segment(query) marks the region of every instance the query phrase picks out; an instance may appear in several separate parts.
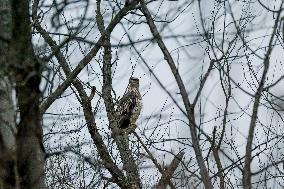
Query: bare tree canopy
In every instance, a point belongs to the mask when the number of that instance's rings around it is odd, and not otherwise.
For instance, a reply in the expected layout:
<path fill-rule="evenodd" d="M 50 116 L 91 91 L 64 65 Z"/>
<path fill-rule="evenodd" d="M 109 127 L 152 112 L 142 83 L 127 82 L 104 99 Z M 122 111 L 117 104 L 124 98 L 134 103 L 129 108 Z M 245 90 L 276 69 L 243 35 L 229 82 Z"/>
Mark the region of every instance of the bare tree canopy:
<path fill-rule="evenodd" d="M 282 51 L 284 47 L 284 1 L 216 0 L 207 1 L 203 0 L 81 0 L 0 0 L 0 189 L 116 188 L 129 189 L 204 188 L 208 189 L 242 188 L 247 189 L 262 188 L 284 189 L 284 113 L 284 69 Z"/>

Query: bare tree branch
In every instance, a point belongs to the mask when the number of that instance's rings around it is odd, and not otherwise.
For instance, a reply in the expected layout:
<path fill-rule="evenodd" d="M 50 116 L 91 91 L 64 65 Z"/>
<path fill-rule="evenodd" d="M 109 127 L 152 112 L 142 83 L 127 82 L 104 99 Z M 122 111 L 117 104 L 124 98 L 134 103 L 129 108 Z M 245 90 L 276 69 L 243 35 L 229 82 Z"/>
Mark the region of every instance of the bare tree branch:
<path fill-rule="evenodd" d="M 167 185 L 170 183 L 170 179 L 171 179 L 174 173 L 178 166 L 184 155 L 184 152 L 179 152 L 174 158 L 171 163 L 167 166 L 165 167 L 164 172 L 161 177 L 158 183 L 157 188 L 158 189 L 166 189 Z"/>
<path fill-rule="evenodd" d="M 130 7 L 123 7 L 115 16 L 111 21 L 105 31 L 101 36 L 98 41 L 90 51 L 78 64 L 74 70 L 73 70 L 62 84 L 58 86 L 58 88 L 51 94 L 48 97 L 41 105 L 41 113 L 43 114 L 58 97 L 66 90 L 81 71 L 95 56 L 104 43 L 105 37 L 111 33 L 115 27 L 127 13 L 132 8 Z"/>
<path fill-rule="evenodd" d="M 277 14 L 277 18 L 275 20 L 273 29 L 271 37 L 269 42 L 268 49 L 265 55 L 263 64 L 264 68 L 263 71 L 259 85 L 255 94 L 255 96 L 250 124 L 249 129 L 246 146 L 246 152 L 244 168 L 243 175 L 243 185 L 244 189 L 250 189 L 252 188 L 251 181 L 251 169 L 250 167 L 252 159 L 252 150 L 253 142 L 257 120 L 259 105 L 260 105 L 260 101 L 264 87 L 266 79 L 266 76 L 268 72 L 271 52 L 272 53 L 275 34 L 278 26 L 281 12 L 282 8 Z"/>
<path fill-rule="evenodd" d="M 176 82 L 179 88 L 183 101 L 187 114 L 190 128 L 193 146 L 193 148 L 195 152 L 195 154 L 200 170 L 201 177 L 204 184 L 207 189 L 213 189 L 213 186 L 210 179 L 209 174 L 205 165 L 202 155 L 200 147 L 198 141 L 197 133 L 195 127 L 194 108 L 190 103 L 184 84 L 178 71 L 176 67 L 172 57 L 164 43 L 159 33 L 150 13 L 144 1 L 145 0 L 140 0 L 141 8 L 141 10 L 145 16 L 150 29 L 162 52 L 163 52 L 164 58 L 167 62 L 176 80 Z"/>

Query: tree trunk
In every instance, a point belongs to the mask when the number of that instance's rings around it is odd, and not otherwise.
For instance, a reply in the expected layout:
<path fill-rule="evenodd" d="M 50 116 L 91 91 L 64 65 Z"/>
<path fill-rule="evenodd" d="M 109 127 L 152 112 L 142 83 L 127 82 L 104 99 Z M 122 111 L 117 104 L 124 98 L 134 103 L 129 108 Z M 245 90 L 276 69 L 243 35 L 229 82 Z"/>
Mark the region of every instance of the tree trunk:
<path fill-rule="evenodd" d="M 12 98 L 12 84 L 10 79 L 8 79 L 7 70 L 5 65 L 7 65 L 7 58 L 9 41 L 11 38 L 12 25 L 11 2 L 8 0 L 0 0 L 0 63 L 1 67 L 0 74 L 0 188 L 9 189 L 16 189 L 15 168 L 15 132 L 16 134 L 15 119 L 14 120 L 15 113 Z"/>
<path fill-rule="evenodd" d="M 10 82 L 6 77 L 0 76 L 0 188 L 9 189 L 13 189 L 16 187 L 15 174 L 15 135 L 16 131 L 14 117 L 14 109 L 12 100 L 11 96 L 12 92 Z"/>
<path fill-rule="evenodd" d="M 12 6 L 13 24 L 12 37 L 10 49 L 9 67 L 16 85 L 16 92 L 17 104 L 19 111 L 19 117 L 18 130 L 16 138 L 17 152 L 16 150 L 17 160 L 17 168 L 19 176 L 19 189 L 38 189 L 45 188 L 44 183 L 44 151 L 42 143 L 42 135 L 41 116 L 39 107 L 41 94 L 39 87 L 41 79 L 41 66 L 35 57 L 32 45 L 31 24 L 29 16 L 29 0 L 12 0 Z"/>

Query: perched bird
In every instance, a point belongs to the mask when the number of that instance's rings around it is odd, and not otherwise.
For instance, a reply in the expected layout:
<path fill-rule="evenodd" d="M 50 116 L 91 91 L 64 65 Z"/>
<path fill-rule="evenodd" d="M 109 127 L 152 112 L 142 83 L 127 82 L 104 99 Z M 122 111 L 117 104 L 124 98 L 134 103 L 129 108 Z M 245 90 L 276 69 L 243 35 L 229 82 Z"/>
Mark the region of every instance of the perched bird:
<path fill-rule="evenodd" d="M 126 129 L 129 133 L 135 130 L 136 126 L 137 128 L 136 122 L 140 114 L 142 107 L 142 100 L 141 95 L 139 91 L 139 79 L 134 77 L 130 77 L 128 86 L 124 95 L 118 102 L 117 111 L 118 120 L 119 128 L 122 129 Z"/>

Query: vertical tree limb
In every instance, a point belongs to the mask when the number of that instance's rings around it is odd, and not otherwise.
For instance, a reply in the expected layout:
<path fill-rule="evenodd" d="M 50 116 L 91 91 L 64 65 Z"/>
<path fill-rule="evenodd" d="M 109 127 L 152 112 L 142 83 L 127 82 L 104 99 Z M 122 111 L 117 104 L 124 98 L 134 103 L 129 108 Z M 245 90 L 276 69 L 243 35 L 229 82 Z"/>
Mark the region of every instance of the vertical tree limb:
<path fill-rule="evenodd" d="M 113 30 L 115 27 L 127 13 L 132 8 L 130 7 L 124 7 L 116 14 L 109 24 L 105 31 L 101 36 L 94 46 L 86 56 L 84 56 L 75 68 L 66 79 L 62 84 L 60 84 L 56 90 L 48 96 L 48 97 L 41 105 L 41 113 L 44 113 L 57 98 L 66 90 L 77 76 L 82 70 L 93 58 L 97 53 L 99 50 L 103 45 L 105 40 L 105 36 L 110 34 Z"/>
<path fill-rule="evenodd" d="M 271 54 L 273 49 L 274 37 L 275 37 L 280 18 L 280 13 L 281 15 L 282 10 L 279 10 L 277 14 L 277 18 L 275 20 L 273 30 L 270 39 L 267 52 L 266 53 L 264 58 L 263 65 L 264 66 L 263 71 L 259 85 L 255 94 L 255 97 L 252 112 L 248 135 L 246 146 L 245 158 L 245 162 L 243 173 L 243 185 L 244 189 L 250 189 L 252 188 L 251 177 L 251 170 L 250 166 L 252 159 L 252 148 L 255 130 L 257 119 L 258 114 L 258 110 L 260 103 L 260 101 L 264 87 L 267 73 L 268 73 L 270 57 Z"/>
<path fill-rule="evenodd" d="M 129 141 L 127 133 L 118 131 L 119 130 L 118 123 L 118 117 L 115 110 L 114 104 L 111 93 L 112 89 L 111 64 L 111 60 L 112 56 L 111 49 L 110 37 L 111 33 L 109 33 L 105 36 L 103 66 L 102 70 L 103 74 L 103 81 L 102 96 L 104 100 L 110 127 L 112 130 L 112 135 L 116 143 L 122 160 L 123 166 L 126 172 L 128 181 L 129 188 L 142 188 L 141 183 L 139 175 L 139 171 L 131 151 L 129 148 Z M 98 25 L 101 35 L 106 32 L 104 24 L 103 17 L 100 11 L 100 0 L 97 3 L 97 7 L 96 16 Z"/>
<path fill-rule="evenodd" d="M 190 103 L 186 89 L 177 68 L 176 67 L 172 57 L 170 53 L 164 43 L 159 33 L 151 15 L 144 1 L 145 0 L 140 0 L 141 8 L 142 13 L 143 13 L 146 18 L 147 22 L 152 34 L 157 42 L 164 56 L 164 58 L 167 62 L 170 68 L 178 86 L 181 94 L 182 98 L 187 114 L 192 139 L 192 143 L 195 154 L 200 171 L 200 176 L 201 174 L 202 181 L 206 189 L 213 189 L 213 186 L 208 172 L 204 161 L 198 140 L 195 124 L 194 112 L 194 108 Z"/>
<path fill-rule="evenodd" d="M 91 100 L 87 95 L 82 85 L 78 79 L 74 79 L 73 84 L 78 92 L 80 97 L 80 102 L 83 108 L 83 110 L 87 125 L 89 132 L 93 141 L 96 146 L 99 155 L 105 168 L 111 173 L 113 182 L 114 182 L 119 186 L 122 188 L 126 188 L 127 187 L 125 178 L 122 171 L 119 169 L 113 161 L 105 145 L 101 136 L 98 131 L 95 120 L 92 110 L 91 104 Z M 35 27 L 41 34 L 46 42 L 48 43 L 56 57 L 60 65 L 62 66 L 63 70 L 68 78 L 71 73 L 71 71 L 66 60 L 64 56 L 61 52 L 57 50 L 59 48 L 58 47 L 56 43 L 49 35 L 40 25 L 39 23 L 36 23 Z"/>
<path fill-rule="evenodd" d="M 15 118 L 14 120 L 15 112 L 14 107 L 12 99 L 12 82 L 9 76 L 8 71 L 8 55 L 9 43 L 11 39 L 12 35 L 12 17 L 11 2 L 8 0 L 0 0 L 0 50 L 0 63 L 1 67 L 0 74 L 0 188 L 11 189 L 16 188 L 16 177 L 15 156 L 16 144 L 15 137 L 16 131 Z"/>
<path fill-rule="evenodd" d="M 12 75 L 16 85 L 16 92 L 17 104 L 19 111 L 19 121 L 16 139 L 17 168 L 19 176 L 19 184 L 20 189 L 40 189 L 45 188 L 44 180 L 45 176 L 44 169 L 44 151 L 42 141 L 42 130 L 40 108 L 39 110 L 41 93 L 39 87 L 41 80 L 41 67 L 40 63 L 36 61 L 32 45 L 31 24 L 29 16 L 29 0 L 12 0 L 12 6 L 13 24 L 12 37 L 9 55 L 9 64 Z"/>

